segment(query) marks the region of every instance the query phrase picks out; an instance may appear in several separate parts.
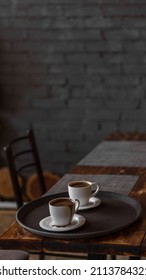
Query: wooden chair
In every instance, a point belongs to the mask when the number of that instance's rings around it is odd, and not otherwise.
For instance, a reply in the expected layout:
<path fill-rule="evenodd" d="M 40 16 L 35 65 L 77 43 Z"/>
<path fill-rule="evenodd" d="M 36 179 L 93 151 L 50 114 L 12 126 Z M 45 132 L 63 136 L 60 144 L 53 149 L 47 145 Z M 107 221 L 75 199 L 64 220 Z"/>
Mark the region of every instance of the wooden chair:
<path fill-rule="evenodd" d="M 20 186 L 20 177 L 25 178 L 23 177 L 28 176 L 29 172 L 32 172 L 32 168 L 35 169 L 38 179 L 39 183 L 40 195 L 43 195 L 46 191 L 45 183 L 39 156 L 35 139 L 34 133 L 32 129 L 31 129 L 26 132 L 26 135 L 17 138 L 11 141 L 8 145 L 4 147 L 4 152 L 5 150 L 8 165 L 11 178 L 12 182 L 12 185 L 14 193 L 17 206 L 18 210 L 24 203 L 24 198 L 22 190 L 22 183 Z M 43 254 L 44 253 L 40 252 L 40 258 L 43 258 Z"/>
<path fill-rule="evenodd" d="M 32 172 L 32 168 L 35 169 L 38 178 L 39 184 L 39 190 L 40 196 L 44 194 L 46 191 L 45 183 L 39 156 L 35 139 L 34 133 L 32 129 L 31 129 L 27 131 L 26 135 L 17 138 L 12 141 L 6 146 L 4 148 L 6 155 L 10 174 L 13 188 L 17 205 L 17 208 L 19 208 L 23 205 L 24 201 L 22 189 L 22 186 L 20 186 L 20 176 L 23 178 L 27 177 L 31 168 L 31 172 Z"/>
<path fill-rule="evenodd" d="M 59 176 L 52 174 L 49 172 L 43 172 L 39 156 L 33 129 L 31 129 L 26 132 L 26 135 L 17 138 L 12 140 L 8 145 L 3 148 L 6 154 L 7 161 L 13 189 L 18 210 L 25 202 L 25 197 L 23 193 L 22 182 L 19 178 L 24 178 L 28 176 L 25 188 L 28 189 L 31 185 L 31 190 L 29 190 L 29 194 L 28 196 L 30 200 L 33 197 L 35 200 L 39 194 L 39 196 L 43 195 L 49 188 L 59 180 Z M 49 255 L 49 253 L 38 252 L 40 259 L 44 259 L 44 255 Z M 34 176 L 34 168 L 36 172 Z M 34 191 L 36 186 L 36 192 Z M 50 181 L 51 178 L 51 183 Z"/>

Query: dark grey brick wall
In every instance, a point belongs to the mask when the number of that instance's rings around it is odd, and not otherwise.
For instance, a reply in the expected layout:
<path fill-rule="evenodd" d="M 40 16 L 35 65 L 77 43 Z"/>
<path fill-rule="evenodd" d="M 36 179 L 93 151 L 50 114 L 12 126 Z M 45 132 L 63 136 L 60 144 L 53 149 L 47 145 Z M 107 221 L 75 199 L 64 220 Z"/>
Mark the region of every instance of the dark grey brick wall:
<path fill-rule="evenodd" d="M 146 131 L 146 0 L 140 0 L 24 0 L 0 0 L 0 122 L 2 127 L 0 143 L 1 147 L 14 137 L 22 133 L 31 124 L 34 128 L 44 168 L 62 174 L 78 161 L 95 145 L 113 131 Z"/>

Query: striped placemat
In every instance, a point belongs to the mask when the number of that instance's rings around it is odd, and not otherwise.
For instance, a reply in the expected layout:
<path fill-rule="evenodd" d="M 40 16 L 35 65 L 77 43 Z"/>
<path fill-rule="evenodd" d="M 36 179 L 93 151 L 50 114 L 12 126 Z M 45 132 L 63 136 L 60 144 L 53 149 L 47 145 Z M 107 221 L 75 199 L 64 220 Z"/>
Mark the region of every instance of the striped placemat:
<path fill-rule="evenodd" d="M 108 191 L 117 192 L 126 195 L 128 195 L 130 191 L 131 191 L 135 184 L 138 179 L 138 176 L 134 175 L 108 175 L 110 174 L 103 175 L 83 174 L 65 174 L 48 192 L 48 194 L 53 194 L 63 192 L 67 192 L 67 187 L 69 182 L 75 180 L 88 180 L 94 182 L 95 182 L 100 185 L 100 190 L 104 191 Z"/>
<path fill-rule="evenodd" d="M 104 141 L 96 147 L 79 162 L 78 165 L 97 166 L 114 166 L 119 167 L 117 166 L 128 167 L 146 167 L 146 141 Z"/>

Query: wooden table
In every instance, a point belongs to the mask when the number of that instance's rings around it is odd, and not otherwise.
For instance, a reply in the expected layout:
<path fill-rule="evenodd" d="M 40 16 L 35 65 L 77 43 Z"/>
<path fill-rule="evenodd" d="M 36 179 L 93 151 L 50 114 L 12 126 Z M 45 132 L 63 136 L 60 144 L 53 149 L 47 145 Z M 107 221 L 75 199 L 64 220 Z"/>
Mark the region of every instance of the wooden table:
<path fill-rule="evenodd" d="M 15 222 L 0 238 L 0 247 L 6 249 L 21 249 L 35 252 L 39 251 L 48 252 L 57 252 L 59 251 L 63 253 L 67 252 L 91 254 L 104 254 L 121 255 L 137 257 L 146 256 L 146 134 L 132 133 L 114 133 L 110 135 L 86 156 L 67 174 L 50 190 L 50 194 L 62 191 L 59 187 L 63 181 L 69 178 L 98 178 L 99 181 L 104 190 L 119 186 L 119 192 L 125 192 L 126 194 L 135 198 L 141 203 L 143 209 L 141 217 L 133 224 L 118 232 L 97 238 L 71 239 L 61 239 L 38 236 L 27 231 Z"/>

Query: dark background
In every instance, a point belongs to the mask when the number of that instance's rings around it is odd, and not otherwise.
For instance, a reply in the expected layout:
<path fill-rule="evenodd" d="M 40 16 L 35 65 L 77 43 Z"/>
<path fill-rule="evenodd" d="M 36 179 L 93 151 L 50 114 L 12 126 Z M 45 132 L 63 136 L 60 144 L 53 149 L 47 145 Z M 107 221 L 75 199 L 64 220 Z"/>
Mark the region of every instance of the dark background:
<path fill-rule="evenodd" d="M 0 0 L 0 117 L 1 131 L 0 135 L 1 157 L 3 157 L 2 147 L 13 138 L 23 133 L 31 125 L 34 129 L 44 169 L 63 174 L 74 164 L 80 160 L 90 150 L 110 133 L 116 131 L 146 131 L 146 0 L 136 0 L 24 0 Z"/>

